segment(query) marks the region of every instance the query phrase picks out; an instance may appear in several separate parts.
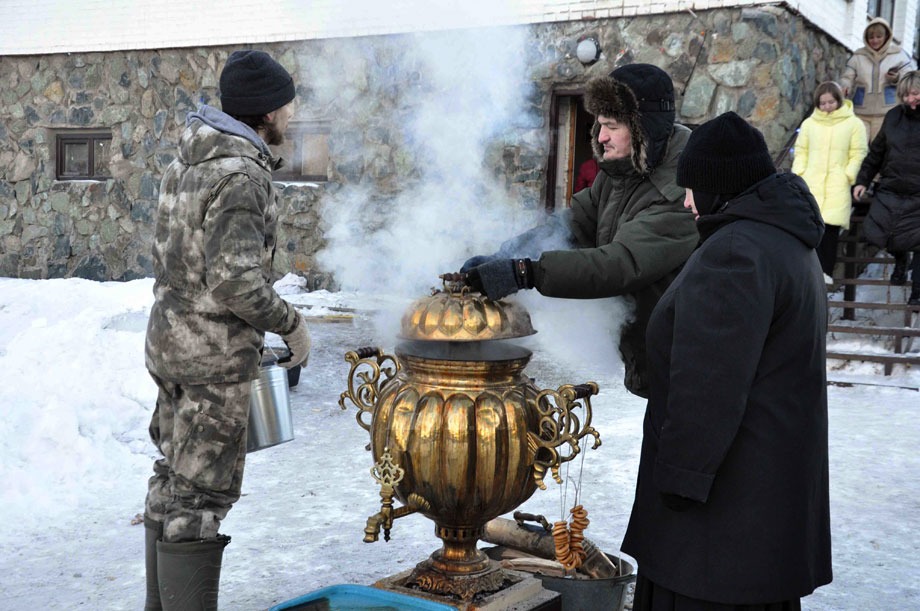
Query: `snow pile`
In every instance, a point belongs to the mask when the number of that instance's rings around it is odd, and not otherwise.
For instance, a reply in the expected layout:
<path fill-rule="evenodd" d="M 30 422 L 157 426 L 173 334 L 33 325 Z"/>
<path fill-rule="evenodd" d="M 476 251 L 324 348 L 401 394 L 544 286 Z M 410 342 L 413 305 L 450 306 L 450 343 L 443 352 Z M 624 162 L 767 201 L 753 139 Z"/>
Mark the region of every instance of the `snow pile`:
<path fill-rule="evenodd" d="M 149 466 L 153 450 L 145 432 L 156 397 L 156 389 L 143 364 L 143 347 L 146 322 L 153 299 L 151 279 L 123 283 L 99 283 L 78 279 L 41 281 L 0 279 L 0 402 L 4 412 L 0 424 L 0 481 L 4 482 L 3 501 L 0 505 L 0 523 L 24 528 L 59 517 L 102 490 L 118 489 L 120 479 L 134 477 L 140 464 Z"/>
<path fill-rule="evenodd" d="M 156 399 L 156 387 L 144 365 L 144 342 L 148 315 L 153 302 L 153 279 L 100 283 L 79 279 L 38 281 L 0 278 L 0 405 L 4 405 L 0 426 L 0 481 L 4 482 L 3 501 L 0 505 L 0 523 L 17 525 L 20 532 L 73 513 L 83 506 L 124 489 L 124 480 L 142 484 L 137 474 L 149 472 L 157 451 L 146 432 Z M 292 297 L 309 296 L 309 315 L 333 314 L 350 305 L 349 296 L 321 291 L 304 294 L 302 280 L 291 273 L 274 285 L 277 290 Z M 267 342 L 274 346 L 283 346 L 281 338 L 268 333 Z M 5 534 L 17 537 L 17 531 L 3 529 Z"/>
<path fill-rule="evenodd" d="M 274 284 L 274 288 L 279 295 L 299 294 L 308 291 L 307 286 L 308 282 L 306 278 L 292 273 L 288 273 Z"/>

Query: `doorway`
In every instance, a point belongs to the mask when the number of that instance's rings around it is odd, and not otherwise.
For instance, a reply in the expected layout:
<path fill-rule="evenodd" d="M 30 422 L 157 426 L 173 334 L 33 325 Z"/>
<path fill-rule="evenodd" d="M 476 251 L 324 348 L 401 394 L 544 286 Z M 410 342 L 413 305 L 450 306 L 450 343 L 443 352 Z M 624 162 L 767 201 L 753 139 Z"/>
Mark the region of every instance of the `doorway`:
<path fill-rule="evenodd" d="M 585 185 L 578 181 L 579 171 L 584 163 L 593 161 L 593 153 L 591 143 L 591 129 L 595 118 L 584 109 L 582 90 L 557 90 L 552 93 L 550 117 L 550 152 L 547 176 L 546 209 L 548 213 L 570 207 L 572 195 Z"/>

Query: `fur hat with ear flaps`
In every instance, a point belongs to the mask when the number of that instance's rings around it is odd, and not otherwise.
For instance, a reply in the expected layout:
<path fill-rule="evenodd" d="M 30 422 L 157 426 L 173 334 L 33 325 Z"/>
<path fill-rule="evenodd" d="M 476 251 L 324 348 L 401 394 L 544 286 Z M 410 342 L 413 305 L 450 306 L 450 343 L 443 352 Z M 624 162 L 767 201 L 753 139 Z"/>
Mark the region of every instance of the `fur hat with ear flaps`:
<path fill-rule="evenodd" d="M 596 118 L 592 130 L 592 148 L 598 161 L 603 161 L 603 147 L 596 141 L 600 128 L 596 116 L 612 118 L 628 126 L 632 142 L 632 164 L 640 174 L 650 173 L 663 158 L 674 126 L 675 112 L 673 84 L 667 73 L 655 66 L 648 64 L 629 64 L 612 71 L 609 76 L 592 79 L 587 83 L 584 99 L 585 109 Z"/>

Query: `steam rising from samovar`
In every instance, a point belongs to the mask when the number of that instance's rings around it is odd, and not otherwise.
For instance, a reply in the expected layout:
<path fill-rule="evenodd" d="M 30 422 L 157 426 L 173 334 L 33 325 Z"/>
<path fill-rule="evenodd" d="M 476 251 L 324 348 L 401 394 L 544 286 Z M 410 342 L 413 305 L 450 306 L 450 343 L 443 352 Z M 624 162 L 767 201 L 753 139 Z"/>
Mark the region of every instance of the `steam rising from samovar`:
<path fill-rule="evenodd" d="M 370 433 L 370 448 L 375 462 L 371 472 L 381 487 L 382 509 L 367 520 L 364 541 L 377 541 L 381 528 L 388 542 L 394 519 L 419 511 L 436 523 L 435 533 L 444 544 L 410 574 L 405 584 L 435 594 L 453 594 L 470 601 L 477 593 L 501 590 L 505 576 L 500 566 L 476 547 L 486 522 L 523 504 L 537 488 L 545 489 L 543 479 L 548 470 L 560 484 L 559 466 L 578 455 L 583 438 L 590 435 L 594 440 L 593 449 L 600 445 L 600 436 L 591 424 L 590 396 L 598 393 L 597 384 L 564 385 L 555 390 L 538 390 L 523 371 L 533 353 L 506 340 L 535 334 L 528 312 L 516 303 L 490 300 L 459 284 L 444 282 L 444 288 L 414 302 L 402 319 L 400 336 L 404 341 L 396 347 L 396 356 L 385 354 L 381 348 L 360 348 L 344 356 L 351 365 L 347 389 L 338 402 L 346 410 L 346 400 L 358 408 L 357 422 Z M 404 505 L 394 508 L 394 496 Z M 575 412 L 583 409 L 583 421 Z"/>

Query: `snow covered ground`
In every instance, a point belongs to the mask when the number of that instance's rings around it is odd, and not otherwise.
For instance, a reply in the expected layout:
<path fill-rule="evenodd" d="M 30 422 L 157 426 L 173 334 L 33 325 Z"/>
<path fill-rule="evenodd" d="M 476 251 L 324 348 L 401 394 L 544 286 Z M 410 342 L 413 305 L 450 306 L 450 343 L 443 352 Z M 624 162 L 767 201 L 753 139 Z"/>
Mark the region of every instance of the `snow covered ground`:
<path fill-rule="evenodd" d="M 143 366 L 143 336 L 152 297 L 150 279 L 117 284 L 77 280 L 0 280 L 0 609 L 141 609 L 144 603 L 143 526 L 131 522 L 142 510 L 147 479 L 155 453 L 146 431 L 156 391 Z M 371 476 L 366 432 L 336 404 L 348 373 L 344 352 L 363 345 L 394 346 L 372 316 L 358 315 L 353 322 L 312 324 L 314 352 L 292 396 L 296 440 L 249 456 L 242 497 L 221 528 L 234 539 L 225 552 L 220 608 L 230 610 L 263 609 L 320 587 L 340 583 L 367 583 L 412 567 L 438 546 L 431 523 L 418 515 L 397 520 L 390 543 L 365 544 L 361 541 L 366 517 L 379 509 L 379 496 Z M 804 600 L 804 609 L 920 609 L 920 534 L 920 458 L 916 449 L 920 434 L 920 393 L 902 388 L 829 387 L 834 582 Z M 591 329 L 565 345 L 540 316 L 564 317 L 565 303 L 528 295 L 524 299 L 535 316 L 534 358 L 527 370 L 541 388 L 595 380 L 603 391 L 593 402 L 603 446 L 586 454 L 582 498 L 593 520 L 586 534 L 609 552 L 618 550 L 630 509 L 639 450 L 644 402 L 622 390 L 622 365 L 612 356 L 588 352 Z M 286 298 L 316 315 L 341 314 L 343 308 L 397 312 L 406 304 L 356 294 L 302 293 L 290 278 L 279 286 Z M 558 519 L 561 489 L 550 482 L 548 491 L 538 492 L 521 508 Z M 872 366 L 851 365 L 830 375 L 851 375 L 918 387 L 920 373 L 911 370 L 883 380 Z"/>

